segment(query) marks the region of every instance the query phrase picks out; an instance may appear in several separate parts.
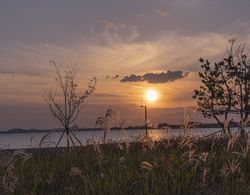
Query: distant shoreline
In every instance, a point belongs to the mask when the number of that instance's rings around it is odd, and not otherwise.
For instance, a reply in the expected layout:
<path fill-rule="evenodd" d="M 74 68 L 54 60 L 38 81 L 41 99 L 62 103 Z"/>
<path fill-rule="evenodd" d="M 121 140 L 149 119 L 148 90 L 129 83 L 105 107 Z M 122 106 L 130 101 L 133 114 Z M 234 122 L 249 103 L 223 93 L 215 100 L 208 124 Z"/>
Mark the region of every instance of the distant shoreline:
<path fill-rule="evenodd" d="M 55 129 L 30 129 L 14 128 L 16 129 L 12 129 L 5 131 L 0 131 L 0 134 L 6 134 L 23 133 L 45 133 L 60 132 L 64 130 L 62 129 L 57 128 Z M 194 124 L 191 129 L 195 129 L 202 128 L 200 129 L 215 128 L 219 128 L 221 127 L 217 124 L 212 123 L 208 124 Z M 142 130 L 146 128 L 143 126 L 130 126 L 125 128 L 117 127 L 111 128 L 111 130 Z M 181 125 L 165 125 L 167 126 L 163 126 L 154 128 L 150 127 L 148 128 L 149 130 L 160 129 L 164 129 L 168 128 L 175 129 L 183 129 L 183 126 Z M 99 131 L 102 129 L 98 128 L 80 128 L 80 129 L 76 131 Z M 238 125 L 233 123 L 229 126 L 233 128 L 235 127 L 238 127 Z M 250 125 L 247 125 L 248 128 Z"/>

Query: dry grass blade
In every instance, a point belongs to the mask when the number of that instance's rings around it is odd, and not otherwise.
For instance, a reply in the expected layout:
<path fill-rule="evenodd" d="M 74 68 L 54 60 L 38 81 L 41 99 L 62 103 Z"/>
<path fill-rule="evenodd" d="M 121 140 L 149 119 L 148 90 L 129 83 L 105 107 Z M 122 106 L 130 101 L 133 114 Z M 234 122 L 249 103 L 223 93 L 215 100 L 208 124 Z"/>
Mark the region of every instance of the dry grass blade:
<path fill-rule="evenodd" d="M 15 150 L 13 154 L 12 153 L 11 161 L 13 162 L 14 161 L 16 157 L 20 157 L 22 159 L 23 163 L 24 163 L 33 156 L 31 155 L 33 154 L 25 152 L 25 150 Z"/>
<path fill-rule="evenodd" d="M 83 170 L 82 170 L 78 167 L 72 167 L 70 171 L 70 175 L 73 176 L 78 176 L 82 178 L 84 177 L 84 173 Z"/>
<path fill-rule="evenodd" d="M 52 133 L 46 133 L 41 139 L 39 143 L 38 148 L 42 148 L 42 145 L 43 147 L 46 143 L 47 144 L 51 142 L 45 140 L 48 139 L 51 134 Z"/>
<path fill-rule="evenodd" d="M 154 166 L 150 163 L 146 161 L 143 161 L 141 164 L 141 168 L 150 172 L 151 171 L 153 170 Z"/>
<path fill-rule="evenodd" d="M 182 138 L 181 136 L 181 139 L 179 143 L 180 148 L 183 148 L 187 146 L 189 147 L 193 145 L 193 141 L 194 141 L 191 137 L 187 136 L 183 136 Z"/>
<path fill-rule="evenodd" d="M 233 136 L 229 137 L 227 146 L 227 150 L 228 152 L 233 150 L 235 144 L 239 136 L 239 134 L 235 133 L 237 134 L 233 134 Z"/>
<path fill-rule="evenodd" d="M 108 109 L 106 112 L 105 117 L 98 117 L 95 124 L 96 126 L 100 126 L 102 131 L 103 131 L 103 141 L 105 144 L 107 132 L 110 131 L 112 125 L 119 119 L 118 114 L 111 109 Z"/>
<path fill-rule="evenodd" d="M 229 158 L 226 164 L 225 163 L 222 169 L 220 171 L 221 176 L 229 177 L 227 176 L 232 175 L 238 172 L 240 172 L 240 163 L 239 159 L 232 159 L 230 162 Z"/>

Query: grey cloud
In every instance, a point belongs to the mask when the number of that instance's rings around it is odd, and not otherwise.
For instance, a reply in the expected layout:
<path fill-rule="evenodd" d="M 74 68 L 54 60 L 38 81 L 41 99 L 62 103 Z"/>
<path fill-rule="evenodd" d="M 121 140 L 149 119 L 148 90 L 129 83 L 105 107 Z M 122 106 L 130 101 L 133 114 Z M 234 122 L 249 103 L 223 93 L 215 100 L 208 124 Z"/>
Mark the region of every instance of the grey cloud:
<path fill-rule="evenodd" d="M 165 71 L 167 72 L 153 73 L 147 73 L 143 75 L 135 75 L 133 74 L 129 76 L 125 76 L 120 82 L 141 82 L 146 81 L 149 83 L 164 83 L 180 79 L 184 78 L 189 73 L 185 73 L 181 71 Z"/>
<path fill-rule="evenodd" d="M 133 75 L 127 76 L 125 76 L 122 80 L 121 78 L 121 82 L 137 82 L 144 81 L 143 78 L 143 76 L 137 75 L 131 74 Z"/>

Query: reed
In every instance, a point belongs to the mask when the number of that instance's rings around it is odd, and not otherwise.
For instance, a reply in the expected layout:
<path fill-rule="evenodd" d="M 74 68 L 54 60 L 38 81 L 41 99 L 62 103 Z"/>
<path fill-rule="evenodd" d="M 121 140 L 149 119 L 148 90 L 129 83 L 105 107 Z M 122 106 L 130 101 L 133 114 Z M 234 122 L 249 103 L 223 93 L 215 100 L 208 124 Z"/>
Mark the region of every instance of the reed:
<path fill-rule="evenodd" d="M 236 137 L 216 137 L 204 139 L 194 139 L 186 136 L 177 138 L 170 138 L 158 141 L 146 139 L 130 143 L 113 143 L 101 144 L 93 142 L 92 145 L 87 145 L 83 147 L 75 147 L 68 150 L 63 148 L 51 149 L 42 148 L 33 150 L 5 152 L 1 151 L 0 166 L 0 191 L 4 194 L 250 194 L 250 164 L 249 139 L 242 140 L 242 138 Z"/>

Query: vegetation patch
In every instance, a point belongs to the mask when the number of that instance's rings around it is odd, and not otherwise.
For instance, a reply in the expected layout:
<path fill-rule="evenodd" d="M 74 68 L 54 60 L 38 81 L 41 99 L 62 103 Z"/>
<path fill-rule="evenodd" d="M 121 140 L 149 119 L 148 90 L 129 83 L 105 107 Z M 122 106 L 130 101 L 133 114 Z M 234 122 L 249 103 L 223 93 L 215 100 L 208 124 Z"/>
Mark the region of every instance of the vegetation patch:
<path fill-rule="evenodd" d="M 54 148 L 48 149 L 42 148 L 23 151 L 2 151 L 0 161 L 1 165 L 0 178 L 1 180 L 0 191 L 6 194 L 250 194 L 250 188 L 249 181 L 250 165 L 249 139 L 234 135 L 233 137 L 227 138 L 220 138 L 216 137 L 200 140 L 189 137 L 171 138 L 158 141 L 154 141 L 149 139 L 138 142 L 128 143 L 119 143 L 95 144 L 82 147 L 66 148 Z"/>

